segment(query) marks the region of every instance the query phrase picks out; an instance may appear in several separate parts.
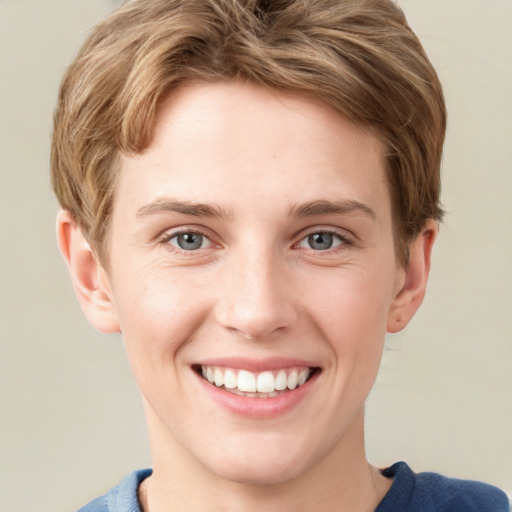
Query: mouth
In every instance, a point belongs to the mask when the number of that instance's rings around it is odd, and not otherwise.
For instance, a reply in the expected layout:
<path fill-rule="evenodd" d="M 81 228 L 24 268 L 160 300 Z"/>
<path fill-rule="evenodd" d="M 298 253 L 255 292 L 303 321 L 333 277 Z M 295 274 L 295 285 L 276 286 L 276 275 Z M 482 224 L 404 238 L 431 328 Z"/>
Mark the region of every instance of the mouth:
<path fill-rule="evenodd" d="M 197 364 L 192 366 L 193 370 L 203 379 L 212 385 L 225 391 L 240 396 L 265 399 L 277 397 L 299 388 L 321 371 L 319 367 L 299 367 L 285 368 L 271 371 L 253 372 L 247 370 L 228 367 L 201 365 Z"/>

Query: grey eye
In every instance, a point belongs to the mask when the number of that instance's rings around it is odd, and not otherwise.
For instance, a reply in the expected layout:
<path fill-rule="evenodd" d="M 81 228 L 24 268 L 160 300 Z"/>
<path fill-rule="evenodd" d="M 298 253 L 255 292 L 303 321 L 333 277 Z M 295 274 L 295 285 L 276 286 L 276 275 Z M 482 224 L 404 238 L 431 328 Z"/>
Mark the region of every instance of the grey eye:
<path fill-rule="evenodd" d="M 315 250 L 325 250 L 329 249 L 333 246 L 334 240 L 334 236 L 332 233 L 324 232 L 318 232 L 320 233 L 315 233 L 308 236 L 307 240 L 309 247 Z"/>
<path fill-rule="evenodd" d="M 170 241 L 171 244 L 177 246 L 182 250 L 191 251 L 203 248 L 204 244 L 207 239 L 200 233 L 190 232 L 176 234 Z"/>

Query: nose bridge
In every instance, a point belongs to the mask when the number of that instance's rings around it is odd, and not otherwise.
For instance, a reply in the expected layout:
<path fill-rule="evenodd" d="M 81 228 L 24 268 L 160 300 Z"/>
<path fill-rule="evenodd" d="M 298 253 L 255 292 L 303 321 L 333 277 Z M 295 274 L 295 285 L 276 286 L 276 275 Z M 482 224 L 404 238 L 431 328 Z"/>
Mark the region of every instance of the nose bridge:
<path fill-rule="evenodd" d="M 290 328 L 296 320 L 297 314 L 293 297 L 292 284 L 289 280 L 283 261 L 270 245 L 259 244 L 254 242 L 231 253 L 223 277 L 221 297 L 218 304 L 218 320 L 224 327 L 237 333 L 248 339 L 262 339 L 279 330 Z"/>

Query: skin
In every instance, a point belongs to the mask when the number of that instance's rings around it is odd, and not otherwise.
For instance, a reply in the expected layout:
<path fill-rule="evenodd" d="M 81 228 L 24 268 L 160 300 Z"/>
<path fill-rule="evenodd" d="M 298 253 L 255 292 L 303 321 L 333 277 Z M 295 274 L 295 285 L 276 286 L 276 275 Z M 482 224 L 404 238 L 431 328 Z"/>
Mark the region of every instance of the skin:
<path fill-rule="evenodd" d="M 435 222 L 428 222 L 411 246 L 409 267 L 400 266 L 394 251 L 390 197 L 386 180 L 382 144 L 370 130 L 355 126 L 319 101 L 241 83 L 190 84 L 172 93 L 160 107 L 152 143 L 141 155 L 122 156 L 113 212 L 108 266 L 100 263 L 65 210 L 58 215 L 58 239 L 82 306 L 92 325 L 105 332 L 121 332 L 144 401 L 155 473 L 142 484 L 139 495 L 144 510 L 313 511 L 373 511 L 391 484 L 366 461 L 364 446 L 364 403 L 377 375 L 386 332 L 396 332 L 406 325 L 422 301 L 429 269 L 431 248 L 437 232 Z M 227 356 L 256 361 L 298 357 L 321 370 L 298 405 L 282 413 L 261 419 L 234 413 L 212 400 L 191 366 L 205 360 Z M 177 232 L 199 233 L 203 242 L 196 250 L 180 249 Z M 332 236 L 332 248 L 312 247 L 310 235 Z"/>

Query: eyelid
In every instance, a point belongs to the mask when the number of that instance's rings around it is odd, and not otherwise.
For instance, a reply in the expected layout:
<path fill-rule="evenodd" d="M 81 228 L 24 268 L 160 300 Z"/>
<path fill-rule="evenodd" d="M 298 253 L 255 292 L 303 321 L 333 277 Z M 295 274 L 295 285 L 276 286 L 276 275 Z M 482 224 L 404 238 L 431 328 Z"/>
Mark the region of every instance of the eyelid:
<path fill-rule="evenodd" d="M 186 252 L 193 252 L 198 251 L 202 249 L 207 249 L 212 246 L 212 243 L 208 237 L 200 233 L 187 231 L 182 233 L 177 233 L 172 236 L 168 239 L 167 243 L 179 250 L 182 250 Z M 192 249 L 186 249 L 180 246 L 179 237 L 183 235 L 192 235 L 197 236 L 200 240 L 200 247 Z"/>
<path fill-rule="evenodd" d="M 322 251 L 309 248 L 310 251 L 317 253 L 322 253 L 326 254 L 330 252 L 335 251 L 347 246 L 353 245 L 355 237 L 345 230 L 338 228 L 323 226 L 313 226 L 301 232 L 298 236 L 298 241 L 293 245 L 296 247 L 304 241 L 311 235 L 319 233 L 325 233 L 336 236 L 340 239 L 341 243 L 334 247 Z"/>
<path fill-rule="evenodd" d="M 206 250 L 216 245 L 213 239 L 214 238 L 209 230 L 196 226 L 190 225 L 192 226 L 182 226 L 165 230 L 161 235 L 157 237 L 156 242 L 160 245 L 165 246 L 166 249 L 174 252 L 186 254 L 191 254 Z M 187 250 L 180 248 L 180 247 L 170 243 L 170 240 L 182 234 L 187 234 L 189 233 L 198 234 L 208 240 L 210 246 L 194 250 Z"/>
<path fill-rule="evenodd" d="M 216 246 L 220 248 L 221 244 L 215 242 L 215 235 L 208 229 L 195 225 L 184 225 L 174 228 L 169 228 L 165 230 L 156 238 L 156 242 L 175 252 L 190 254 L 199 252 Z M 309 236 L 318 233 L 327 233 L 335 236 L 339 238 L 341 243 L 332 248 L 321 251 L 310 248 L 309 251 L 317 253 L 329 253 L 354 244 L 355 235 L 345 229 L 328 226 L 318 225 L 320 226 L 312 226 L 302 230 L 294 238 L 297 240 L 291 246 L 296 247 Z M 207 239 L 210 245 L 204 248 L 188 251 L 169 243 L 170 240 L 184 233 L 195 233 L 199 234 Z"/>

